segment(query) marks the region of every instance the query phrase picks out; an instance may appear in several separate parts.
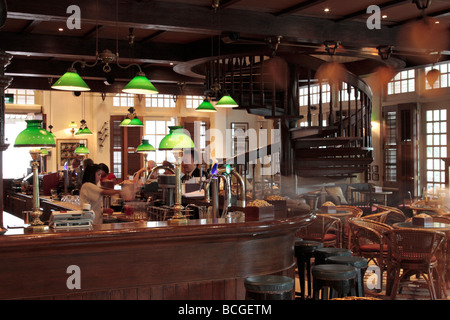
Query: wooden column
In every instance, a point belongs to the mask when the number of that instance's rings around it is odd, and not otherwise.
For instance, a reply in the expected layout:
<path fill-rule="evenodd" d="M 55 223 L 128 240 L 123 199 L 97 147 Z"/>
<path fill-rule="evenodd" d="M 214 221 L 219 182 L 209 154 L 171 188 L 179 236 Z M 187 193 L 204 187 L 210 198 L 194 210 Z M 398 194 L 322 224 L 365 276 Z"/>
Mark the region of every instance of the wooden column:
<path fill-rule="evenodd" d="M 11 84 L 12 78 L 5 76 L 5 69 L 9 64 L 12 56 L 8 54 L 2 50 L 0 50 L 0 168 L 4 167 L 3 166 L 3 152 L 7 149 L 9 145 L 5 143 L 5 89 Z M 2 213 L 0 216 L 0 227 L 4 227 L 3 224 L 3 206 L 4 201 L 3 196 L 4 196 L 3 183 L 3 170 L 0 170 L 0 212 Z"/>

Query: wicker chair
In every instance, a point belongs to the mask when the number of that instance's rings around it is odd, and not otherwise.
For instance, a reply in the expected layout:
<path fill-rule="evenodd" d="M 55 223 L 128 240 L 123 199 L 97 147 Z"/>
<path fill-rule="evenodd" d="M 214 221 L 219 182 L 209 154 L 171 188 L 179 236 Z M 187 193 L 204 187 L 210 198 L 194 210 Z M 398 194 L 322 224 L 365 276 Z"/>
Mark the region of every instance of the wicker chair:
<path fill-rule="evenodd" d="M 340 244 L 340 237 L 341 223 L 340 219 L 334 217 L 329 215 L 320 214 L 316 214 L 316 218 L 313 222 L 306 226 L 299 229 L 296 236 L 301 238 L 305 240 L 316 241 L 323 243 L 324 247 L 338 247 Z"/>
<path fill-rule="evenodd" d="M 393 207 L 377 204 L 372 205 L 375 207 L 380 211 L 389 211 L 383 218 L 380 222 L 390 225 L 393 225 L 394 223 L 403 222 L 407 220 L 407 218 L 405 214 L 400 209 Z"/>
<path fill-rule="evenodd" d="M 439 266 L 445 263 L 445 252 L 444 248 L 446 241 L 445 233 L 434 231 L 411 229 L 395 229 L 386 232 L 385 236 L 388 246 L 390 259 L 388 261 L 388 283 L 392 282 L 390 293 L 391 299 L 395 299 L 399 288 L 400 282 L 408 278 L 413 274 L 420 274 L 426 281 L 427 285 L 432 301 L 441 296 L 441 291 L 444 287 L 442 271 L 445 270 Z M 436 280 L 437 288 L 433 284 Z M 403 271 L 400 277 L 401 268 Z"/>
<path fill-rule="evenodd" d="M 384 239 L 384 232 L 394 229 L 391 226 L 375 221 L 359 218 L 350 218 L 349 222 L 351 234 L 352 250 L 355 255 L 361 256 L 373 261 L 380 269 L 381 278 L 380 283 L 382 286 L 382 273 L 388 268 L 386 263 L 388 255 L 388 249 Z"/>
<path fill-rule="evenodd" d="M 360 217 L 365 220 L 369 220 L 384 223 L 381 221 L 385 221 L 387 216 L 390 212 L 390 211 L 385 210 L 387 211 L 382 211 Z"/>
<path fill-rule="evenodd" d="M 351 245 L 351 236 L 350 229 L 348 221 L 348 219 L 353 218 L 359 218 L 363 215 L 363 211 L 361 208 L 353 206 L 345 205 L 340 205 L 336 206 L 337 210 L 343 210 L 347 211 L 352 212 L 352 216 L 346 217 L 344 221 L 341 221 L 342 233 L 341 231 L 342 237 L 342 242 L 343 247 L 350 249 Z"/>

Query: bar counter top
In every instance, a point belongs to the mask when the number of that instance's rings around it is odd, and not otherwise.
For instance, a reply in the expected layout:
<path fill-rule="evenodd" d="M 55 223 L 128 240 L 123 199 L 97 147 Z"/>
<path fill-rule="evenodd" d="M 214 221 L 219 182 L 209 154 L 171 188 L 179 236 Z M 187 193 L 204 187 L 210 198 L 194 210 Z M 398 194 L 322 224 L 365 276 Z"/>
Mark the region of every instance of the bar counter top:
<path fill-rule="evenodd" d="M 246 277 L 264 274 L 280 274 L 293 276 L 295 271 L 294 252 L 294 238 L 297 230 L 311 222 L 316 217 L 311 213 L 298 216 L 288 216 L 271 220 L 239 221 L 228 219 L 207 219 L 191 220 L 188 225 L 172 226 L 165 222 L 132 222 L 97 225 L 88 230 L 50 230 L 40 233 L 28 233 L 21 229 L 10 229 L 0 237 L 0 255 L 2 259 L 0 266 L 0 299 L 162 299 L 245 299 L 243 281 Z M 71 275 L 67 270 L 71 266 L 78 266 L 80 271 L 80 288 L 69 288 L 68 279 Z"/>

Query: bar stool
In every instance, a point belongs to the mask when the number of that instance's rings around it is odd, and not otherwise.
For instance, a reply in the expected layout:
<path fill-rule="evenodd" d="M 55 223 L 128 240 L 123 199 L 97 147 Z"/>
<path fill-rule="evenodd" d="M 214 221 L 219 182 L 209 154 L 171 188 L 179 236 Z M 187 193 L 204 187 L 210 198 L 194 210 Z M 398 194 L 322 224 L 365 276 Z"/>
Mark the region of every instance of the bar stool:
<path fill-rule="evenodd" d="M 244 283 L 246 290 L 246 300 L 291 300 L 293 296 L 293 291 L 295 280 L 292 278 L 286 276 L 272 275 L 266 275 L 262 276 L 258 276 L 246 278 L 244 281 Z"/>
<path fill-rule="evenodd" d="M 354 296 L 355 294 L 355 282 L 357 275 L 356 269 L 352 266 L 336 264 L 324 264 L 320 265 L 316 265 L 312 267 L 313 285 L 313 299 L 318 301 L 321 290 L 322 292 L 322 300 L 329 300 L 328 292 L 328 288 L 331 288 L 331 298 L 337 297 Z"/>
<path fill-rule="evenodd" d="M 311 260 L 313 256 L 315 250 L 323 247 L 323 244 L 320 242 L 303 240 L 299 238 L 295 238 L 295 255 L 297 262 L 298 272 L 300 284 L 301 295 L 302 299 L 306 299 L 305 284 L 305 268 L 307 273 L 308 287 L 308 294 L 311 294 L 312 290 L 311 279 Z"/>
<path fill-rule="evenodd" d="M 357 256 L 349 256 L 351 257 L 343 256 L 334 256 L 326 258 L 326 262 L 332 264 L 340 264 L 352 266 L 356 269 L 357 273 L 356 284 L 356 296 L 360 297 L 364 297 L 364 275 L 366 270 L 368 266 L 368 260 L 365 258 Z"/>
<path fill-rule="evenodd" d="M 319 248 L 314 251 L 315 265 L 326 264 L 326 259 L 332 256 L 351 256 L 351 250 L 343 248 Z"/>

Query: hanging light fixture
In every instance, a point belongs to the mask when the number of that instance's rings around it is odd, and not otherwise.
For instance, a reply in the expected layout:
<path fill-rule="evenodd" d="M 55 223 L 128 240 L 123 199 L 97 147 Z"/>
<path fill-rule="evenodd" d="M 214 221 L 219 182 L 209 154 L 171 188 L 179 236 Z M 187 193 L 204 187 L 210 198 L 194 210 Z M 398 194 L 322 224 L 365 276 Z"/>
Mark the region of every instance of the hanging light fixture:
<path fill-rule="evenodd" d="M 203 112 L 215 112 L 217 111 L 212 104 L 208 98 L 205 98 L 203 102 L 196 108 L 196 111 Z"/>
<path fill-rule="evenodd" d="M 216 107 L 229 108 L 235 108 L 239 106 L 236 102 L 231 96 L 226 93 L 216 104 Z"/>
<path fill-rule="evenodd" d="M 88 155 L 90 153 L 88 148 L 86 147 L 84 143 L 80 143 L 78 147 L 75 149 L 74 153 L 80 155 Z"/>
<path fill-rule="evenodd" d="M 128 110 L 128 113 L 125 119 L 121 122 L 119 126 L 125 127 L 142 127 L 144 126 L 141 120 L 138 118 L 134 107 L 130 107 Z"/>
<path fill-rule="evenodd" d="M 142 139 L 142 143 L 136 148 L 136 153 L 140 153 L 144 155 L 144 160 L 145 176 L 147 179 L 148 174 L 147 159 L 149 151 L 150 152 L 154 152 L 155 150 L 155 148 L 149 143 L 147 139 Z"/>
<path fill-rule="evenodd" d="M 91 135 L 93 134 L 87 126 L 86 123 L 85 119 L 84 121 L 85 115 L 85 95 L 83 95 L 82 108 L 82 118 L 83 118 L 80 122 L 81 124 L 80 129 L 74 134 L 77 135 Z"/>
<path fill-rule="evenodd" d="M 52 95 L 50 90 L 49 95 L 50 96 L 49 103 L 49 121 L 50 125 L 48 126 L 49 130 L 49 132 L 54 138 L 56 137 L 54 133 L 52 132 L 53 126 L 51 125 L 52 121 L 51 122 L 52 118 Z M 50 80 L 49 81 L 50 83 Z"/>
<path fill-rule="evenodd" d="M 109 49 L 103 50 L 99 55 L 98 48 L 98 20 L 96 23 L 96 51 L 95 62 L 92 64 L 87 64 L 85 61 L 81 60 L 74 61 L 68 71 L 51 86 L 54 89 L 72 91 L 89 91 L 90 87 L 86 83 L 78 74 L 75 68 L 75 63 L 80 63 L 82 68 L 89 67 L 89 68 L 94 67 L 100 62 L 104 63 L 103 70 L 105 73 L 109 73 L 111 69 L 110 63 L 115 63 L 120 69 L 127 69 L 135 65 L 139 70 L 136 76 L 126 85 L 122 91 L 131 94 L 154 94 L 158 92 L 152 83 L 148 79 L 138 64 L 134 63 L 124 66 L 119 63 L 117 25 L 116 28 L 116 54 L 112 53 Z M 118 1 L 116 0 L 116 22 L 118 19 Z M 97 13 L 98 11 L 98 0 L 97 2 Z M 134 44 L 131 41 L 130 45 Z"/>
<path fill-rule="evenodd" d="M 55 147 L 56 145 L 54 138 L 49 132 L 41 127 L 42 120 L 25 120 L 27 124 L 27 128 L 20 132 L 15 140 L 14 147 L 31 147 L 30 154 L 33 160 L 32 164 L 33 176 L 33 206 L 31 215 L 33 219 L 29 227 L 26 228 L 27 231 L 36 232 L 42 231 L 48 229 L 40 219 L 42 212 L 40 210 L 39 187 L 39 181 L 38 170 L 41 153 L 41 147 Z"/>
<path fill-rule="evenodd" d="M 182 211 L 184 208 L 181 204 L 181 162 L 182 154 L 184 149 L 194 149 L 194 144 L 192 140 L 188 135 L 184 133 L 181 126 L 169 126 L 169 134 L 164 137 L 161 141 L 159 145 L 159 150 L 169 150 L 173 151 L 176 160 L 175 163 L 175 199 L 174 210 L 175 212 L 172 218 L 167 223 L 176 225 L 189 223 L 189 220 L 183 215 Z"/>

